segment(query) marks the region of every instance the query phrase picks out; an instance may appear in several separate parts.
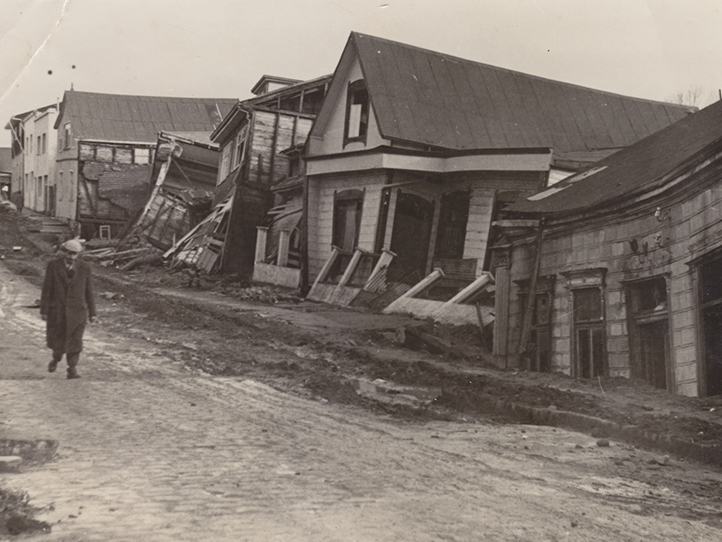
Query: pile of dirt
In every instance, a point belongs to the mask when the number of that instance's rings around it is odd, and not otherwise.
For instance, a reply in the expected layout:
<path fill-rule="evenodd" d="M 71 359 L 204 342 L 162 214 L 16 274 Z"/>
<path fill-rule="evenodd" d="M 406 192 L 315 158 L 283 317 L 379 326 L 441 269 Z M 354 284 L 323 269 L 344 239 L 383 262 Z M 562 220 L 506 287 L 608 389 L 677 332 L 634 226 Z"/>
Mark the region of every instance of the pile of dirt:
<path fill-rule="evenodd" d="M 722 406 L 714 398 L 702 399 L 675 396 L 641 381 L 619 378 L 575 379 L 562 374 L 520 372 L 499 368 L 486 347 L 487 341 L 476 326 L 447 326 L 428 321 L 414 321 L 412 327 L 381 329 L 353 325 L 329 327 L 310 323 L 312 314 L 320 310 L 332 311 L 331 320 L 358 309 L 323 309 L 302 299 L 297 292 L 246 285 L 236 277 L 216 277 L 201 284 L 189 284 L 184 276 L 156 266 L 142 266 L 130 272 L 94 265 L 95 277 L 104 328 L 126 335 L 134 335 L 166 346 L 169 357 L 212 374 L 256 379 L 285 391 L 339 403 L 379 407 L 366 400 L 360 400 L 351 383 L 360 378 L 408 385 L 440 388 L 443 392 L 434 402 L 413 413 L 413 417 L 435 419 L 451 413 L 485 418 L 489 401 L 500 400 L 538 408 L 550 408 L 597 417 L 689 441 L 722 444 Z M 52 240 L 40 239 L 26 228 L 23 218 L 0 215 L 0 252 L 9 268 L 32 282 L 39 283 L 47 260 L 52 256 Z M 307 312 L 309 323 L 299 320 L 264 314 L 264 307 L 280 307 L 291 312 Z M 383 406 L 384 411 L 407 417 L 409 408 Z M 168 288 L 185 295 L 165 295 Z M 27 246 L 28 250 L 14 251 L 13 246 Z"/>
<path fill-rule="evenodd" d="M 18 535 L 22 533 L 29 534 L 40 532 L 47 533 L 51 532 L 51 526 L 46 522 L 36 520 L 32 517 L 39 511 L 28 504 L 28 497 L 26 493 L 0 488 L 0 536 L 5 535 Z"/>

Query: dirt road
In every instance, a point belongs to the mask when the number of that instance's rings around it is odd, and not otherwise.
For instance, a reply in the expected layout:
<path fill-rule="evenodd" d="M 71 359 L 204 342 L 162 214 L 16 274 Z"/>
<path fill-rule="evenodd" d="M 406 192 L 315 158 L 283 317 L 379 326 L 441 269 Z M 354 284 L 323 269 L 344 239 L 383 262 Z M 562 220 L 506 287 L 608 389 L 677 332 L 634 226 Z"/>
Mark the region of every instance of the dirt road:
<path fill-rule="evenodd" d="M 62 371 L 47 373 L 48 352 L 43 346 L 43 326 L 36 309 L 26 308 L 38 298 L 38 289 L 0 266 L 0 438 L 56 438 L 61 445 L 54 461 L 16 473 L 0 475 L 0 486 L 26 490 L 40 511 L 36 517 L 52 525 L 51 535 L 35 535 L 47 541 L 194 540 L 364 541 L 507 540 L 719 540 L 721 533 L 720 501 L 722 476 L 702 466 L 637 450 L 619 442 L 600 448 L 593 437 L 552 428 L 484 423 L 404 422 L 363 409 L 283 393 L 243 376 L 212 376 L 191 370 L 162 340 L 146 341 L 142 336 L 161 336 L 150 321 L 136 321 L 129 334 L 120 334 L 118 324 L 106 326 L 117 307 L 101 303 L 100 324 L 89 328 L 80 367 L 83 379 L 67 381 Z"/>

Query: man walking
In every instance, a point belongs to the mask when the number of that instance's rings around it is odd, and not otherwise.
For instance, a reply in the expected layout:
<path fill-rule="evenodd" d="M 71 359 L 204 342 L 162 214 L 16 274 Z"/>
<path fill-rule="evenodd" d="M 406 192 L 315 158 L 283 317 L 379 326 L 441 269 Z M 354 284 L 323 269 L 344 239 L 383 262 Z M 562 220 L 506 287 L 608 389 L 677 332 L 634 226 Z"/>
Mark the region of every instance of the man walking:
<path fill-rule="evenodd" d="M 96 314 L 90 265 L 78 258 L 83 248 L 79 240 L 73 239 L 64 243 L 61 247 L 61 257 L 48 262 L 41 295 L 40 312 L 42 319 L 47 322 L 47 345 L 53 352 L 52 360 L 47 367 L 52 374 L 65 353 L 68 366 L 67 379 L 81 378 L 76 369 L 82 349 L 82 340 L 87 320 L 92 322 Z"/>

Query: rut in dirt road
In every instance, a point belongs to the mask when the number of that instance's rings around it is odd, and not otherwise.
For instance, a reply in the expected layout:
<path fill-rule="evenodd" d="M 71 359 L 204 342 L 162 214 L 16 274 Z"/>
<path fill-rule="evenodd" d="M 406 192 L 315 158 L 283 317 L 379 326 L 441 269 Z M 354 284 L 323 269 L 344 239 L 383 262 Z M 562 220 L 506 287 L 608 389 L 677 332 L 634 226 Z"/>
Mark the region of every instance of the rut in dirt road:
<path fill-rule="evenodd" d="M 710 497 L 722 482 L 720 475 L 672 458 L 665 467 L 648 462 L 654 457 L 619 443 L 600 449 L 593 438 L 552 428 L 442 422 L 412 423 L 374 414 L 359 408 L 293 396 L 241 377 L 215 377 L 186 369 L 160 345 L 107 332 L 101 325 L 88 328 L 83 359 L 83 379 L 74 382 L 47 372 L 48 351 L 44 348 L 42 324 L 32 306 L 38 289 L 0 267 L 2 348 L 0 352 L 1 404 L 0 433 L 3 437 L 50 438 L 59 440 L 58 454 L 53 461 L 0 477 L 0 486 L 23 488 L 41 510 L 36 516 L 53 527 L 47 541 L 190 540 L 368 541 L 503 540 L 715 540 L 720 537 L 719 504 Z"/>

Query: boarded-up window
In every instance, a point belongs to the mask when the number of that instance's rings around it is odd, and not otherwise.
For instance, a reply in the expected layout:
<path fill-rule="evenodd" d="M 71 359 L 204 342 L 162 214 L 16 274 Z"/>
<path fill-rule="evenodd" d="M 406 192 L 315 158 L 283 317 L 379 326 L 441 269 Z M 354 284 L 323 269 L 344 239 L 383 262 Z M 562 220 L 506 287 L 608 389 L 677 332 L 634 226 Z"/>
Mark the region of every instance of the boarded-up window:
<path fill-rule="evenodd" d="M 115 162 L 125 164 L 130 164 L 133 160 L 133 156 L 132 149 L 128 148 L 115 148 Z"/>
<path fill-rule="evenodd" d="M 113 162 L 113 148 L 106 146 L 96 146 L 96 160 L 102 162 Z"/>
<path fill-rule="evenodd" d="M 146 148 L 135 148 L 134 151 L 134 163 L 141 165 L 148 164 L 150 160 L 150 149 Z"/>
<path fill-rule="evenodd" d="M 347 105 L 344 142 L 355 141 L 365 141 L 367 136 L 369 117 L 369 97 L 364 80 L 359 80 L 349 84 L 347 96 Z"/>

